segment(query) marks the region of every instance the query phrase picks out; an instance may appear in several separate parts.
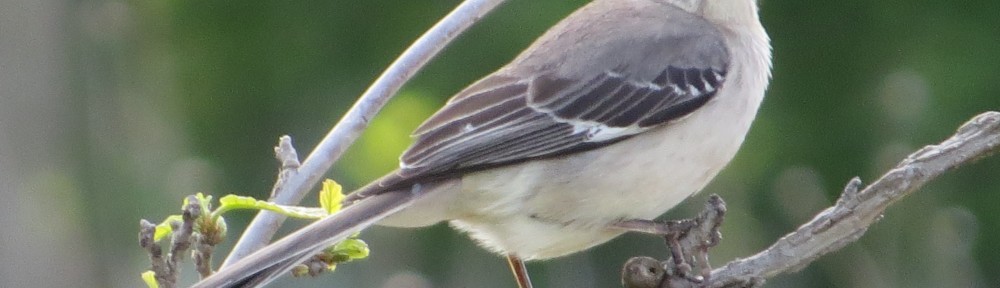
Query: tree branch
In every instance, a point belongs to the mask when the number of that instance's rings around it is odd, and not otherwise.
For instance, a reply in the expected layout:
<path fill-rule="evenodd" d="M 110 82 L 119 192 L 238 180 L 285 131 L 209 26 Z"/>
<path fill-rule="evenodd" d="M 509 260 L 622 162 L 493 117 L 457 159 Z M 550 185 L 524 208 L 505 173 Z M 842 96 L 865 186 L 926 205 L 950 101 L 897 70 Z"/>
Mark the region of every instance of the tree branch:
<path fill-rule="evenodd" d="M 838 250 L 860 238 L 875 221 L 879 219 L 887 207 L 920 188 L 930 181 L 946 172 L 997 152 L 1000 147 L 1000 112 L 986 112 L 975 117 L 959 128 L 955 135 L 939 144 L 927 146 L 911 154 L 894 168 L 863 189 L 860 179 L 855 178 L 850 181 L 835 206 L 828 208 L 793 232 L 783 237 L 765 251 L 745 259 L 734 261 L 713 272 L 711 287 L 725 287 L 730 283 L 742 282 L 754 277 L 768 278 L 781 273 L 797 271 L 825 254 Z"/>
<path fill-rule="evenodd" d="M 671 283 L 669 287 L 753 287 L 761 284 L 764 279 L 783 273 L 797 271 L 826 254 L 836 251 L 857 240 L 882 216 L 887 207 L 907 196 L 944 173 L 1000 151 L 1000 112 L 986 112 L 975 117 L 960 127 L 954 135 L 940 144 L 927 146 L 911 154 L 892 169 L 867 187 L 863 186 L 859 178 L 854 178 L 849 182 L 835 205 L 826 209 L 792 233 L 786 235 L 764 251 L 745 259 L 738 259 L 712 271 L 708 282 L 693 286 L 688 283 Z M 661 267 L 652 267 L 648 259 L 636 259 L 626 264 L 623 283 L 665 283 L 647 277 L 664 277 L 665 273 L 659 273 Z"/>
<path fill-rule="evenodd" d="M 297 173 L 290 178 L 273 192 L 271 201 L 278 204 L 289 205 L 297 204 L 360 135 L 374 116 L 395 93 L 432 58 L 454 39 L 473 24 L 506 0 L 466 0 L 424 34 L 412 45 L 376 80 L 330 132 L 321 141 L 299 168 Z M 285 217 L 266 211 L 261 211 L 248 227 L 222 266 L 233 263 L 267 244 Z"/>

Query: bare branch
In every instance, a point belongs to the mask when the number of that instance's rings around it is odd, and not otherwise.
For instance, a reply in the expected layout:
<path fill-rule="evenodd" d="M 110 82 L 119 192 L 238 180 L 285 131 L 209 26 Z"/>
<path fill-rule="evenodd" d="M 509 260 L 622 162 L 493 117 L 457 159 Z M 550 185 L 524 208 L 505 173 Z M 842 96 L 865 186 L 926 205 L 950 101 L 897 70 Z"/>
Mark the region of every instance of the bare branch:
<path fill-rule="evenodd" d="M 194 233 L 195 221 L 202 213 L 200 202 L 193 196 L 188 196 L 188 204 L 183 207 L 182 216 L 182 222 L 178 223 L 171 223 L 173 230 L 170 253 L 170 263 L 176 272 L 179 263 L 183 260 L 183 256 L 190 248 L 192 244 L 191 239 Z"/>
<path fill-rule="evenodd" d="M 279 204 L 290 205 L 297 204 L 360 135 L 377 112 L 400 88 L 406 82 L 443 48 L 469 27 L 506 0 L 466 0 L 424 34 L 399 57 L 369 88 L 333 129 L 324 138 L 302 164 L 297 173 L 287 181 L 273 197 L 272 201 Z M 267 244 L 285 217 L 271 212 L 261 211 L 248 227 L 222 266 L 234 262 Z"/>
<path fill-rule="evenodd" d="M 259 249 L 271 236 L 275 234 L 280 225 L 281 220 L 276 218 L 270 219 L 275 222 L 258 222 L 264 214 L 260 214 L 246 231 L 242 237 L 238 239 L 228 257 L 222 265 L 224 267 L 231 261 L 235 261 Z M 280 164 L 279 173 L 271 192 L 269 200 L 274 201 L 277 195 L 283 194 L 287 182 L 297 174 L 301 164 L 297 152 L 292 143 L 291 137 L 287 135 L 280 137 L 278 145 L 274 147 L 275 157 Z M 261 243 L 252 243 L 256 241 L 266 241 Z M 252 227 L 254 232 L 250 233 Z"/>
<path fill-rule="evenodd" d="M 862 183 L 857 177 L 849 182 L 835 206 L 826 209 L 795 231 L 783 237 L 767 249 L 746 259 L 735 260 L 720 268 L 713 271 L 706 287 L 741 287 L 782 273 L 797 271 L 826 254 L 838 250 L 860 238 L 874 222 L 880 218 L 887 207 L 920 188 L 943 173 L 1000 151 L 1000 112 L 986 112 L 975 117 L 958 129 L 955 135 L 939 144 L 925 147 L 913 153 L 880 178 L 862 190 Z"/>
<path fill-rule="evenodd" d="M 167 260 L 163 254 L 162 248 L 154 239 L 156 225 L 144 219 L 140 220 L 140 232 L 139 234 L 140 246 L 147 250 L 151 264 L 151 269 L 154 273 L 156 282 L 162 287 L 167 288 L 171 288 L 176 286 L 176 282 L 177 276 L 174 272 L 174 268 L 169 265 Z"/>
<path fill-rule="evenodd" d="M 195 263 L 196 270 L 198 271 L 201 278 L 202 279 L 209 277 L 214 272 L 212 269 L 212 253 L 214 250 L 215 245 L 203 238 L 206 236 L 201 234 L 195 234 L 195 248 L 192 252 L 192 257 Z"/>

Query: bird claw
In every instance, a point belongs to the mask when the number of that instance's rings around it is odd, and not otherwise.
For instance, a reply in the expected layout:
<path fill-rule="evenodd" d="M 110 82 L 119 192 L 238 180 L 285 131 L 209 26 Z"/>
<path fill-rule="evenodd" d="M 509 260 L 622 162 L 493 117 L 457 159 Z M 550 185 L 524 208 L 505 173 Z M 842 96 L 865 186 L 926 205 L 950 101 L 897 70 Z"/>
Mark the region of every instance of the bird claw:
<path fill-rule="evenodd" d="M 665 268 L 663 287 L 676 287 L 676 282 L 681 281 L 690 283 L 692 288 L 708 282 L 712 270 L 708 258 L 708 250 L 718 244 L 721 240 L 720 228 L 726 211 L 725 202 L 718 195 L 711 195 L 705 209 L 696 218 L 662 222 L 646 220 L 629 220 L 623 221 L 616 226 L 627 230 L 663 236 L 670 253 L 670 259 L 662 264 Z"/>

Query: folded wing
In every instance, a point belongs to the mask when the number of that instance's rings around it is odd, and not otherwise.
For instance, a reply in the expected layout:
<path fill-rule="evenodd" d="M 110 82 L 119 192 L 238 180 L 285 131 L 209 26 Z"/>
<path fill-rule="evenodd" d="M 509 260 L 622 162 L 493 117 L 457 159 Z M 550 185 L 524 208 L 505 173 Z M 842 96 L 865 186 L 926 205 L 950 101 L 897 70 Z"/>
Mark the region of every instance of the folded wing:
<path fill-rule="evenodd" d="M 416 176 L 475 170 L 539 158 L 556 156 L 591 149 L 630 137 L 689 114 L 713 98 L 725 79 L 726 71 L 707 67 L 676 67 L 667 65 L 653 80 L 641 81 L 615 71 L 602 71 L 585 79 L 565 79 L 542 74 L 527 80 L 500 75 L 487 77 L 457 96 L 415 131 L 416 141 L 401 157 L 402 167 L 399 174 L 405 178 Z"/>

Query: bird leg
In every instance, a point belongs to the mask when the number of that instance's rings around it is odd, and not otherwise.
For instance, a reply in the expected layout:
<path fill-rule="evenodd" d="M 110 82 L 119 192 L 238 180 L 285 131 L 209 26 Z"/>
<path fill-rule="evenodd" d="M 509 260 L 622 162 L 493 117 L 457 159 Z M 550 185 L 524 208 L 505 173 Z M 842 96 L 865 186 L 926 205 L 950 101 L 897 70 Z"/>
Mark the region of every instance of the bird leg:
<path fill-rule="evenodd" d="M 718 244 L 721 239 L 720 229 L 726 210 L 725 202 L 718 195 L 711 195 L 705 209 L 697 218 L 662 222 L 636 219 L 630 220 L 624 220 L 614 225 L 615 228 L 622 229 L 632 232 L 638 232 L 663 236 L 669 249 L 671 261 L 666 263 L 666 273 L 668 277 L 679 277 L 695 283 L 701 283 L 708 280 L 712 270 L 708 259 L 708 249 Z M 697 275 L 691 275 L 694 268 Z"/>
<path fill-rule="evenodd" d="M 527 270 L 523 261 L 515 255 L 509 254 L 507 257 L 508 263 L 514 276 L 519 288 L 533 288 Z"/>

